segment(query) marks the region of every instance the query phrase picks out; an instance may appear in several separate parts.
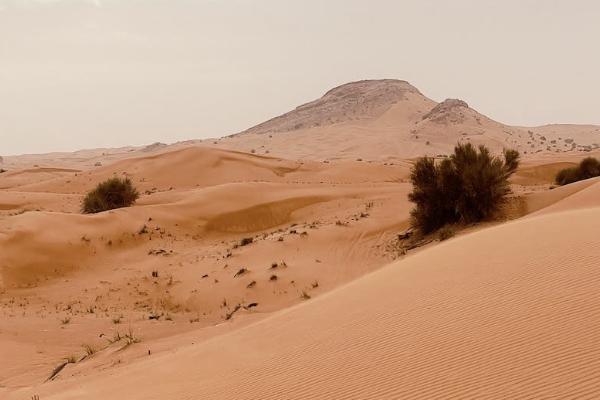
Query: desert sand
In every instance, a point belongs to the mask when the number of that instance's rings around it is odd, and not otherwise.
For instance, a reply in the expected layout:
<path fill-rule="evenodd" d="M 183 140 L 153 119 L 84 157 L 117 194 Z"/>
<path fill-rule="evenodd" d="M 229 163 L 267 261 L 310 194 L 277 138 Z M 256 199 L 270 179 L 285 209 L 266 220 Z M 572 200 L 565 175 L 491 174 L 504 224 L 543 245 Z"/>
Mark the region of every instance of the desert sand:
<path fill-rule="evenodd" d="M 597 290 L 599 249 L 600 181 L 596 178 L 554 189 L 555 172 L 598 152 L 599 135 L 595 126 L 510 127 L 486 118 L 458 99 L 435 103 L 405 81 L 384 80 L 353 83 L 332 90 L 318 100 L 244 132 L 226 138 L 116 149 L 4 157 L 0 182 L 0 399 L 29 399 L 36 394 L 41 399 L 214 399 L 557 398 L 597 398 L 600 394 Z M 523 163 L 511 181 L 513 191 L 504 218 L 464 228 L 455 238 L 442 242 L 435 238 L 409 248 L 398 236 L 409 228 L 409 169 L 417 155 L 443 156 L 460 140 L 485 144 L 497 152 L 508 145 L 523 152 Z M 80 214 L 81 199 L 98 183 L 113 176 L 130 177 L 142 195 L 135 206 L 92 215 Z"/>

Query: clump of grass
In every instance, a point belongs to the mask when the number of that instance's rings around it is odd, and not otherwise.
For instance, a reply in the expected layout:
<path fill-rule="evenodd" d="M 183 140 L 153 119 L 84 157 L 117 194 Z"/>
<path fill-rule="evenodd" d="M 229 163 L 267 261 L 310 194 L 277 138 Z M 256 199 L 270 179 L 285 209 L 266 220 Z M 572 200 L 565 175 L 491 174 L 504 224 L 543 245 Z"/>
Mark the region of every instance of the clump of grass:
<path fill-rule="evenodd" d="M 117 343 L 122 341 L 126 344 L 122 347 L 124 348 L 133 344 L 141 342 L 141 339 L 135 335 L 131 327 L 130 326 L 126 333 L 122 334 L 118 331 L 114 333 L 113 337 L 108 339 L 109 344 Z"/>
<path fill-rule="evenodd" d="M 118 331 L 116 331 L 113 336 L 112 338 L 107 338 L 108 343 L 111 344 L 118 342 L 123 339 Z"/>
<path fill-rule="evenodd" d="M 87 193 L 82 204 L 82 212 L 87 214 L 92 213 L 97 213 L 105 211 L 124 207 L 128 207 L 134 204 L 139 197 L 139 193 L 135 188 L 129 178 L 122 179 L 115 177 L 98 184 L 95 189 Z"/>
<path fill-rule="evenodd" d="M 311 297 L 306 291 L 302 291 L 300 298 L 304 300 L 308 300 L 312 298 Z"/>
<path fill-rule="evenodd" d="M 141 342 L 141 340 L 139 337 L 135 336 L 131 327 L 130 327 L 128 331 L 123 337 L 124 341 L 125 341 L 126 345 L 125 347 L 137 343 Z"/>
<path fill-rule="evenodd" d="M 62 319 L 61 318 L 61 323 L 62 325 L 66 325 L 70 323 L 70 317 L 66 317 Z"/>
<path fill-rule="evenodd" d="M 92 345 L 88 344 L 83 344 L 82 346 L 85 352 L 88 357 L 91 356 L 97 352 L 97 350 Z"/>
<path fill-rule="evenodd" d="M 73 364 L 77 362 L 77 357 L 74 355 L 70 355 L 65 358 L 65 362 Z"/>

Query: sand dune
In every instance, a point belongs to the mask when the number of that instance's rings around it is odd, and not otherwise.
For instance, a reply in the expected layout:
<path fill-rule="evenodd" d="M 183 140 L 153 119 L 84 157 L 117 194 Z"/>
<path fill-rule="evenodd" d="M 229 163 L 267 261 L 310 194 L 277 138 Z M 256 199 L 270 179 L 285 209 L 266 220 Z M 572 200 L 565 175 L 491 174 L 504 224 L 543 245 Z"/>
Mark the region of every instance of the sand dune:
<path fill-rule="evenodd" d="M 81 171 L 11 171 L 9 176 L 26 177 L 0 192 L 0 312 L 0 343 L 13 349 L 0 362 L 0 384 L 14 389 L 41 383 L 65 356 L 82 357 L 82 343 L 102 349 L 97 357 L 65 368 L 56 379 L 93 375 L 95 370 L 133 364 L 145 357 L 145 346 L 165 350 L 182 347 L 193 331 L 206 330 L 206 338 L 216 335 L 210 327 L 233 321 L 216 330 L 220 334 L 329 291 L 376 270 L 400 256 L 396 234 L 408 227 L 410 186 L 406 181 L 411 162 L 295 161 L 202 147 L 193 147 L 130 158 Z M 114 176 L 129 176 L 143 193 L 135 207 L 93 215 L 81 215 L 78 208 L 83 194 L 101 180 Z M 532 164 L 520 171 L 524 191 L 534 191 L 523 198 L 525 206 L 516 215 L 530 213 L 567 200 L 593 183 L 588 181 L 547 192 L 547 172 L 555 168 L 554 164 Z M 114 319 L 126 322 L 146 343 L 122 353 L 107 345 L 106 336 L 124 332 L 125 327 L 111 323 Z M 243 238 L 252 238 L 251 245 L 239 246 Z M 590 194 L 581 204 L 593 203 L 594 196 Z M 39 344 L 39 332 L 44 332 L 43 345 Z"/>
<path fill-rule="evenodd" d="M 68 355 L 80 356 L 84 342 L 102 349 L 107 343 L 104 335 L 127 329 L 110 321 L 125 321 L 146 342 L 155 342 L 178 334 L 223 323 L 230 312 L 244 320 L 300 303 L 303 291 L 315 296 L 378 268 L 398 256 L 388 245 L 408 223 L 408 184 L 404 182 L 410 164 L 388 165 L 350 161 L 326 163 L 288 161 L 247 154 L 196 147 L 161 154 L 134 158 L 80 172 L 61 173 L 36 183 L 25 182 L 0 192 L 0 313 L 0 345 L 16 349 L 0 359 L 0 385 L 15 387 L 43 381 L 59 361 Z M 93 215 L 80 215 L 79 206 L 83 194 L 101 180 L 114 175 L 129 176 L 143 193 L 136 206 Z M 60 377 L 134 360 L 141 356 L 114 354 L 64 370 Z M 257 303 L 253 308 L 237 310 L 235 306 Z M 239 246 L 243 238 L 253 238 L 251 245 Z M 45 338 L 40 345 L 39 331 Z M 236 276 L 244 268 L 246 273 Z"/>
<path fill-rule="evenodd" d="M 116 175 L 130 177 L 141 191 L 154 192 L 198 188 L 236 182 L 299 182 L 345 183 L 395 181 L 408 177 L 408 163 L 400 162 L 395 165 L 371 165 L 367 163 L 339 163 L 327 165 L 322 163 L 295 161 L 204 147 L 194 146 L 144 157 L 135 157 L 67 176 L 52 177 L 41 182 L 11 186 L 12 190 L 35 192 L 68 193 L 86 193 L 98 182 Z"/>
<path fill-rule="evenodd" d="M 217 399 L 336 398 L 376 399 L 395 398 L 427 399 L 538 398 L 594 398 L 600 395 L 600 348 L 597 343 L 600 301 L 596 288 L 600 275 L 596 262 L 600 254 L 597 231 L 600 209 L 597 202 L 591 208 L 554 212 L 509 223 L 457 238 L 388 266 L 341 288 L 248 326 L 177 350 L 149 356 L 125 367 L 42 386 L 35 389 L 44 399 L 107 398 L 137 399 L 192 398 L 204 397 Z M 595 183 L 577 194 L 595 197 L 599 185 Z M 9 399 L 22 398 L 33 391 L 29 389 L 6 394 Z M 565 236 L 564 226 L 576 227 Z M 573 207 L 568 197 L 564 206 Z"/>
<path fill-rule="evenodd" d="M 599 300 L 594 286 L 600 277 L 596 271 L 600 184 L 597 178 L 553 189 L 555 173 L 589 155 L 599 155 L 596 126 L 553 125 L 536 128 L 511 127 L 489 119 L 456 98 L 435 103 L 405 81 L 385 80 L 355 82 L 330 90 L 323 97 L 237 135 L 222 139 L 2 158 L 7 171 L 0 175 L 0 399 L 23 399 L 39 393 L 40 399 L 291 398 L 381 399 L 390 398 L 594 398 L 600 396 L 597 337 Z M 410 226 L 409 171 L 416 155 L 443 156 L 459 141 L 485 144 L 497 152 L 508 146 L 519 149 L 525 160 L 511 181 L 515 193 L 506 207 L 506 223 L 495 221 L 468 227 L 446 243 L 430 236 L 416 248 L 403 247 L 398 235 Z M 100 182 L 114 176 L 130 178 L 141 194 L 135 206 L 92 215 L 80 214 L 82 196 Z"/>

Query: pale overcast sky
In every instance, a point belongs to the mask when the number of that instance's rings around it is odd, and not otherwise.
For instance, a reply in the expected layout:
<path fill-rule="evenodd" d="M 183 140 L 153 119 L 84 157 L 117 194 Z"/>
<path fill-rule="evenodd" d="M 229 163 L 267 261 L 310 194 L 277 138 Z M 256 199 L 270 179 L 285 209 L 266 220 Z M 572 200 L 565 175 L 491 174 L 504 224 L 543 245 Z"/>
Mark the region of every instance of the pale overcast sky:
<path fill-rule="evenodd" d="M 0 155 L 163 142 L 218 136 L 237 132 L 318 97 L 333 86 L 359 79 L 390 78 L 406 79 L 432 99 L 440 101 L 448 97 L 459 97 L 486 115 L 512 125 L 535 125 L 549 123 L 600 123 L 600 2 L 592 0 L 455 0 L 451 1 L 399 0 L 0 0 Z"/>

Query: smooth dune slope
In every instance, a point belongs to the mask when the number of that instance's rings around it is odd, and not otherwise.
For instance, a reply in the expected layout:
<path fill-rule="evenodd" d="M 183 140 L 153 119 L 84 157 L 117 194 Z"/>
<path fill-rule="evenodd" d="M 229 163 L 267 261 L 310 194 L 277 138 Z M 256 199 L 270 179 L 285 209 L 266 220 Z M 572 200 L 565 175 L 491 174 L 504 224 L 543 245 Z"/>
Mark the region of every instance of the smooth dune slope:
<path fill-rule="evenodd" d="M 341 288 L 252 325 L 192 346 L 183 346 L 169 354 L 151 356 L 127 367 L 40 387 L 38 391 L 43 400 L 92 399 L 333 399 L 480 399 L 599 398 L 600 392 L 600 293 L 597 289 L 600 282 L 600 238 L 598 234 L 600 207 L 550 213 L 505 224 L 454 239 L 390 265 Z M 20 391 L 7 395 L 9 399 L 22 399 L 31 391 Z M 578 193 L 597 189 L 598 183 Z"/>
<path fill-rule="evenodd" d="M 325 163 L 292 161 L 201 147 L 191 148 L 124 160 L 82 171 L 60 172 L 56 175 L 37 172 L 9 172 L 0 176 L 28 178 L 4 181 L 10 188 L 0 190 L 0 390 L 41 384 L 66 357 L 80 358 L 84 353 L 83 344 L 95 346 L 99 354 L 92 360 L 69 364 L 56 379 L 80 376 L 96 369 L 112 368 L 145 356 L 147 346 L 157 352 L 156 341 L 219 324 L 226 330 L 232 330 L 238 320 L 261 317 L 302 301 L 303 292 L 312 297 L 346 283 L 384 265 L 399 256 L 396 233 L 408 227 L 410 185 L 404 181 L 409 163 L 389 165 L 351 161 Z M 79 210 L 83 194 L 103 180 L 112 176 L 129 176 L 142 195 L 135 206 L 91 215 L 82 215 Z M 107 339 L 131 329 L 143 342 L 124 352 L 114 352 Z M 35 174 L 43 179 L 28 179 Z M 182 345 L 176 340 L 173 349 Z"/>
<path fill-rule="evenodd" d="M 529 211 L 532 216 L 557 212 L 596 207 L 598 205 L 600 197 L 600 178 L 592 178 L 567 185 L 557 188 L 545 194 L 541 193 L 529 199 Z M 561 200 L 557 201 L 558 196 L 564 196 Z M 552 204 L 545 204 L 545 202 L 550 203 Z"/>

